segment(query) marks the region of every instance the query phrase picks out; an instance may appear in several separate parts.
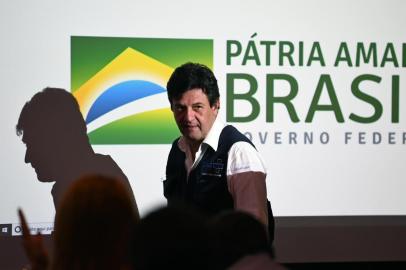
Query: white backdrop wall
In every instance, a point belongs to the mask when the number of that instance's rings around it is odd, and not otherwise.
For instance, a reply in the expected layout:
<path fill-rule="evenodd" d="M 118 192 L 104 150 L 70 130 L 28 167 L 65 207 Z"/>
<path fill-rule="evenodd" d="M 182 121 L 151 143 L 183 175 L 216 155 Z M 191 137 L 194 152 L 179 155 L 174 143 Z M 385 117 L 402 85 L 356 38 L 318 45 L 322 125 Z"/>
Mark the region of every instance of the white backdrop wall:
<path fill-rule="evenodd" d="M 18 223 L 16 207 L 24 208 L 29 222 L 53 222 L 54 211 L 50 190 L 53 185 L 37 182 L 34 169 L 24 162 L 25 146 L 16 135 L 15 127 L 21 108 L 35 93 L 48 86 L 70 89 L 70 37 L 76 36 L 212 39 L 214 43 L 214 68 L 221 90 L 221 117 L 226 121 L 227 74 L 246 73 L 254 77 L 258 83 L 256 98 L 260 105 L 260 112 L 257 118 L 246 123 L 233 123 L 242 131 L 249 133 L 268 166 L 268 194 L 276 216 L 373 215 L 406 215 L 405 177 L 406 87 L 406 27 L 406 1 L 321 1 L 310 0 L 304 1 L 113 1 L 10 1 L 0 0 L 0 42 L 1 148 L 0 178 L 2 183 L 0 191 L 0 223 Z M 129 178 L 142 215 L 165 202 L 161 182 L 170 145 L 107 145 L 94 147 L 96 152 L 110 154 Z M 275 121 L 267 123 L 265 114 L 270 105 L 266 103 L 266 75 L 278 73 L 288 74 L 298 81 L 298 96 L 292 101 L 300 119 L 297 124 L 292 121 L 283 106 L 275 105 Z M 325 67 L 316 60 L 309 66 L 278 64 L 277 44 L 272 50 L 271 65 L 265 65 L 265 49 L 259 45 L 261 41 L 288 41 L 294 44 L 296 53 L 302 41 L 305 63 L 315 42 L 319 42 L 325 62 Z M 338 123 L 332 111 L 324 112 L 316 111 L 313 120 L 306 124 L 305 119 L 321 75 L 329 74 L 343 114 L 344 122 Z M 379 83 L 368 81 L 361 83 L 361 90 L 378 99 L 383 107 L 382 117 L 372 123 L 362 124 L 348 119 L 351 113 L 366 116 L 373 116 L 374 108 L 351 93 L 351 84 L 356 77 L 363 74 L 373 74 L 382 79 Z M 334 65 L 342 41 L 346 43 L 354 61 L 356 44 L 360 42 L 366 46 L 373 42 L 377 44 L 378 66 L 363 63 L 358 67 L 350 67 L 343 61 Z M 394 124 L 391 118 L 392 78 L 395 74 L 399 81 L 399 122 Z M 237 40 L 242 46 L 242 53 L 227 66 L 227 44 L 228 40 Z M 260 64 L 252 60 L 242 63 L 250 41 L 257 46 Z M 252 108 L 246 101 L 235 101 L 236 115 L 243 116 L 249 114 Z M 289 84 L 280 80 L 275 85 L 276 95 L 283 96 L 290 92 Z M 302 143 L 303 132 L 314 132 L 314 144 Z M 247 91 L 247 82 L 236 82 L 235 93 Z M 325 88 L 319 104 L 331 104 Z M 381 134 L 382 142 L 375 145 L 372 140 L 373 132 Z M 318 139 L 322 131 L 329 135 L 329 142 L 324 144 Z M 297 134 L 297 143 L 288 143 L 289 132 Z M 351 132 L 351 139 L 345 144 L 345 132 Z M 394 62 L 394 52 L 398 61 L 398 68 Z M 393 50 L 387 49 L 388 43 L 393 44 Z M 364 131 L 366 144 L 361 138 Z"/>

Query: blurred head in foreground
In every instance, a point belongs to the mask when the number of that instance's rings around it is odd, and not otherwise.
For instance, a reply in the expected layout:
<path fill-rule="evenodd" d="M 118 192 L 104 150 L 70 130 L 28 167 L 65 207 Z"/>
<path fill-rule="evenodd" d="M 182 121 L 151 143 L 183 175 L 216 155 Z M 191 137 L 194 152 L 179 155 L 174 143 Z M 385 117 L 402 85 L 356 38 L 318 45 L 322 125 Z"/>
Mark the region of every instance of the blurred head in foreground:
<path fill-rule="evenodd" d="M 115 179 L 99 175 L 87 175 L 74 182 L 64 195 L 55 218 L 54 247 L 54 254 L 53 269 L 127 269 L 130 264 L 129 251 L 132 232 L 134 226 L 138 221 L 138 216 L 130 195 L 121 182 Z"/>

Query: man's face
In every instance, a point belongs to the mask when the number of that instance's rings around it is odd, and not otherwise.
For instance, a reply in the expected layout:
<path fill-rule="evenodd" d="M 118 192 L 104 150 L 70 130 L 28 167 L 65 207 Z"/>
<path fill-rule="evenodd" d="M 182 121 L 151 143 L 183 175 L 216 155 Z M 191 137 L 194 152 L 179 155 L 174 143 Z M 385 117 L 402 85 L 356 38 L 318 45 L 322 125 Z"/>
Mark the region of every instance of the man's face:
<path fill-rule="evenodd" d="M 189 90 L 184 93 L 179 100 L 172 100 L 172 108 L 175 120 L 181 133 L 189 142 L 196 143 L 200 143 L 205 139 L 213 124 L 216 118 L 219 106 L 219 101 L 210 106 L 208 98 L 206 94 L 199 88 Z"/>
<path fill-rule="evenodd" d="M 25 163 L 30 163 L 34 169 L 37 175 L 38 180 L 42 182 L 50 182 L 55 181 L 55 172 L 57 159 L 55 155 L 57 148 L 53 145 L 52 140 L 47 140 L 41 137 L 31 133 L 28 133 L 24 131 L 22 140 L 26 146 Z"/>

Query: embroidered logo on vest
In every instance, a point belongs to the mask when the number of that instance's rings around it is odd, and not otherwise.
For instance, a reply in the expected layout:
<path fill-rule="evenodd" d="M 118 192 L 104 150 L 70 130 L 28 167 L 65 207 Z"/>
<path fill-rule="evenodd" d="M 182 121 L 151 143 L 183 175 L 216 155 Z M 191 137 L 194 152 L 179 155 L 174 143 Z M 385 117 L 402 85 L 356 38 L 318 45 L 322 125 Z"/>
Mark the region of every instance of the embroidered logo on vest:
<path fill-rule="evenodd" d="M 205 176 L 210 176 L 221 177 L 224 167 L 224 163 L 222 159 L 218 159 L 214 162 L 204 162 L 202 165 L 202 167 L 201 174 Z"/>

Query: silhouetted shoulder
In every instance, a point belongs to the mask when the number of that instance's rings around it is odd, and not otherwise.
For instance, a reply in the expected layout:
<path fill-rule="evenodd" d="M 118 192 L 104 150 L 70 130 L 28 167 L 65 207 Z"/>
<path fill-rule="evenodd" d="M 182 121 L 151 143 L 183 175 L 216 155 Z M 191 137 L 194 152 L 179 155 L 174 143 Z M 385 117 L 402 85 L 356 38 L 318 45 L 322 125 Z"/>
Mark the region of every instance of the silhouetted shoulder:
<path fill-rule="evenodd" d="M 135 203 L 135 200 L 134 195 L 132 190 L 131 185 L 128 179 L 121 169 L 117 164 L 111 157 L 110 155 L 95 154 L 94 159 L 92 159 L 93 166 L 95 174 L 96 173 L 98 173 L 106 176 L 115 178 L 120 181 L 122 181 L 124 185 L 128 190 L 131 196 L 134 200 Z"/>
<path fill-rule="evenodd" d="M 121 180 L 128 183 L 128 180 L 126 176 L 121 169 L 117 164 L 111 157 L 110 155 L 95 154 L 94 159 L 92 159 L 92 166 L 94 166 L 95 171 L 108 176 L 118 178 L 116 179 Z"/>

